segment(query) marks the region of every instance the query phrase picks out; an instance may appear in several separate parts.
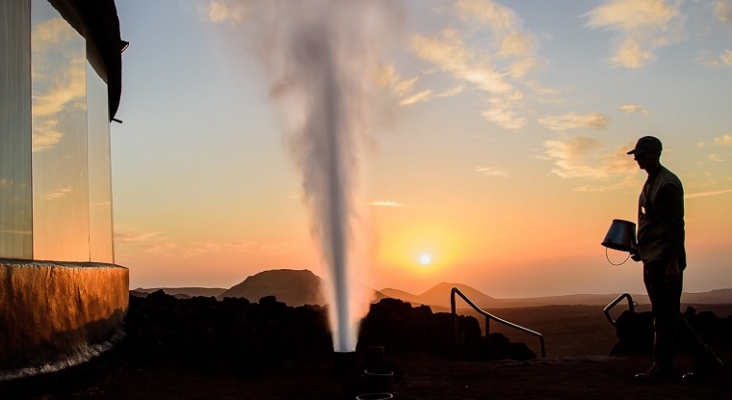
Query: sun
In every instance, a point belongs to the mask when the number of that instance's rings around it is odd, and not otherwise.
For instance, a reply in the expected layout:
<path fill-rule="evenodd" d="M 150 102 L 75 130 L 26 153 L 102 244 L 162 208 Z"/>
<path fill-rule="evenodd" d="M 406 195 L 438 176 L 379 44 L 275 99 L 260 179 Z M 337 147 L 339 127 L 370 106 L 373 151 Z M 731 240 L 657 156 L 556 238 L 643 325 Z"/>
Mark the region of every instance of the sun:
<path fill-rule="evenodd" d="M 421 254 L 419 258 L 419 262 L 424 266 L 430 265 L 432 261 L 432 257 L 428 254 Z"/>

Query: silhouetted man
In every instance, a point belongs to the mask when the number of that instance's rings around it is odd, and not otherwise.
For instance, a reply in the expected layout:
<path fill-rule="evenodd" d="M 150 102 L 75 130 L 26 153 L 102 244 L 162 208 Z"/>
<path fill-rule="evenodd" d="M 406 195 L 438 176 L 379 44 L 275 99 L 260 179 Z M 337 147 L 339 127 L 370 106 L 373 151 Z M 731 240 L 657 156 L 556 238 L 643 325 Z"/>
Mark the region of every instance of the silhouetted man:
<path fill-rule="evenodd" d="M 638 254 L 634 255 L 634 260 L 643 262 L 643 280 L 651 302 L 654 321 L 654 363 L 648 371 L 636 375 L 636 380 L 653 382 L 662 381 L 674 376 L 676 368 L 673 362 L 679 329 L 687 330 L 692 343 L 695 359 L 694 370 L 684 375 L 684 379 L 697 379 L 720 375 L 723 364 L 689 325 L 680 312 L 680 303 L 683 281 L 683 272 L 686 267 L 684 207 L 683 188 L 682 183 L 676 175 L 660 164 L 662 144 L 658 138 L 647 136 L 639 139 L 634 149 L 626 153 L 633 155 L 640 168 L 646 171 L 648 176 L 640 194 L 638 209 Z"/>

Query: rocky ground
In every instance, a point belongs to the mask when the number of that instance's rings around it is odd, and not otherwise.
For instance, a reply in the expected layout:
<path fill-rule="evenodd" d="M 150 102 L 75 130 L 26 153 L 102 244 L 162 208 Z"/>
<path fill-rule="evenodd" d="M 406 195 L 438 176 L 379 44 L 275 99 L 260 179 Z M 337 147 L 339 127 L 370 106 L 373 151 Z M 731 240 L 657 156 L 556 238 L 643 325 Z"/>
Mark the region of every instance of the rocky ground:
<path fill-rule="evenodd" d="M 181 301 L 159 294 L 144 300 L 132 299 L 126 326 L 128 335 L 114 350 L 94 361 L 53 375 L 0 385 L 0 399 L 262 399 L 351 399 L 368 390 L 368 382 L 358 367 L 352 373 L 336 370 L 322 310 L 316 307 L 288 307 L 274 299 L 267 299 L 256 304 L 236 301 L 220 302 L 204 299 Z M 530 345 L 495 339 L 492 344 L 480 337 L 477 319 L 465 317 L 459 320 L 464 361 L 455 361 L 454 332 L 451 316 L 397 301 L 383 301 L 371 309 L 359 341 L 364 345 L 383 345 L 386 351 L 383 366 L 394 372 L 393 392 L 395 399 L 624 399 L 647 398 L 684 399 L 728 399 L 732 390 L 732 368 L 726 368 L 720 380 L 692 383 L 675 380 L 658 385 L 637 384 L 631 377 L 649 366 L 649 356 L 641 352 L 608 356 L 618 340 L 599 307 L 569 306 L 524 310 L 522 323 L 544 333 L 547 343 L 547 358 L 533 358 L 531 350 L 538 353 L 533 337 L 518 336 Z M 698 325 L 723 360 L 732 366 L 732 337 L 726 336 L 730 318 L 711 320 L 708 312 L 688 314 Z M 677 358 L 680 371 L 690 370 L 692 359 L 683 353 Z M 359 348 L 357 366 L 363 366 L 366 349 Z M 501 360 L 483 361 L 486 351 Z M 506 315 L 519 311 L 506 309 Z"/>

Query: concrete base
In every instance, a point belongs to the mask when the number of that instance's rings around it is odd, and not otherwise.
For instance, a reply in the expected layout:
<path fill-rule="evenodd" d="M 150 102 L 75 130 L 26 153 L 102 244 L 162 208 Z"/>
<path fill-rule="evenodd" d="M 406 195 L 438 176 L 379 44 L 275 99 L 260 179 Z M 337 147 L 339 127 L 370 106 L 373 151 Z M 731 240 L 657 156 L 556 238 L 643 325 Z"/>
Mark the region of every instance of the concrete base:
<path fill-rule="evenodd" d="M 117 265 L 97 263 L 76 263 L 12 260 L 0 259 L 0 370 L 37 366 L 57 361 L 74 354 L 76 350 L 89 344 L 102 342 L 111 338 L 120 326 L 127 311 L 129 299 L 129 278 L 128 269 Z"/>

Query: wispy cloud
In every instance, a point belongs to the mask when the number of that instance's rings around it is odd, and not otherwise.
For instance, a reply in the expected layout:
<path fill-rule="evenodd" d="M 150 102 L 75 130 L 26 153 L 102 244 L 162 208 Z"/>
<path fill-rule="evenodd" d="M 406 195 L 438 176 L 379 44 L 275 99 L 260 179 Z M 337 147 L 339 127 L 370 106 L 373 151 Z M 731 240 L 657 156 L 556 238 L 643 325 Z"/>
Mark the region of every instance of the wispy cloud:
<path fill-rule="evenodd" d="M 404 204 L 399 203 L 394 201 L 380 201 L 376 200 L 378 201 L 374 201 L 367 203 L 372 206 L 385 207 L 404 207 Z"/>
<path fill-rule="evenodd" d="M 732 1 L 728 0 L 721 1 L 717 1 L 715 8 L 715 15 L 717 16 L 718 20 L 725 24 L 732 25 Z M 719 57 L 711 62 L 712 65 L 732 66 L 732 50 L 726 49 Z"/>
<path fill-rule="evenodd" d="M 417 77 L 408 80 L 404 80 L 396 79 L 392 80 L 393 83 L 392 92 L 396 95 L 400 97 L 406 96 L 412 92 L 415 84 L 418 79 Z"/>
<path fill-rule="evenodd" d="M 620 105 L 619 109 L 625 112 L 630 114 L 637 113 L 647 114 L 648 113 L 646 109 L 643 106 L 639 105 L 629 104 L 625 104 L 627 105 Z"/>
<path fill-rule="evenodd" d="M 708 156 L 709 160 L 716 162 L 721 162 L 725 160 L 720 156 L 721 155 L 716 154 L 712 154 Z"/>
<path fill-rule="evenodd" d="M 726 49 L 720 54 L 711 56 L 706 52 L 700 55 L 696 60 L 708 67 L 715 68 L 725 68 L 732 67 L 732 50 Z"/>
<path fill-rule="evenodd" d="M 212 0 L 208 2 L 207 6 L 203 10 L 209 20 L 210 21 L 216 23 L 224 23 L 226 22 L 234 24 L 240 23 L 246 15 L 246 6 L 241 2 L 229 2 Z"/>
<path fill-rule="evenodd" d="M 454 87 L 444 91 L 436 94 L 435 96 L 438 97 L 450 97 L 455 96 L 465 91 L 467 85 L 463 84 L 459 84 Z"/>
<path fill-rule="evenodd" d="M 433 92 L 422 92 L 420 97 L 413 97 L 410 101 L 420 100 L 424 101 L 437 97 L 448 97 L 472 89 L 485 93 L 488 97 L 485 102 L 486 107 L 481 113 L 483 117 L 501 127 L 514 130 L 525 126 L 527 119 L 521 116 L 521 103 L 525 96 L 521 86 L 538 90 L 542 87 L 526 77 L 538 70 L 542 63 L 537 54 L 537 42 L 533 33 L 523 28 L 523 23 L 514 11 L 493 1 L 487 0 L 463 0 L 455 2 L 452 11 L 470 29 L 458 28 L 448 28 L 435 35 L 429 36 L 414 33 L 409 42 L 409 48 L 418 57 L 432 64 L 437 70 L 448 74 L 460 84 L 453 89 L 437 94 Z M 492 39 L 487 43 L 482 40 L 479 48 L 469 43 L 474 34 L 487 32 Z"/>
<path fill-rule="evenodd" d="M 141 232 L 126 225 L 115 224 L 114 228 L 115 240 L 126 242 L 144 242 L 149 240 L 159 235 L 159 232 Z"/>
<path fill-rule="evenodd" d="M 418 77 L 408 78 L 403 78 L 400 74 L 396 72 L 396 68 L 392 65 L 382 67 L 379 81 L 381 86 L 389 90 L 393 96 L 399 100 L 399 105 L 404 106 L 411 105 L 416 103 L 429 101 L 434 97 L 431 89 L 415 92 L 416 84 L 419 78 Z"/>
<path fill-rule="evenodd" d="M 506 70 L 513 77 L 520 78 L 535 70 L 539 66 L 540 62 L 536 54 L 536 38 L 531 32 L 523 28 L 523 23 L 516 13 L 512 10 L 495 2 L 487 0 L 462 0 L 455 3 L 456 13 L 460 19 L 472 25 L 474 29 L 490 29 L 496 42 L 495 57 L 510 60 Z"/>
<path fill-rule="evenodd" d="M 426 90 L 412 94 L 408 97 L 403 98 L 399 104 L 403 106 L 431 100 L 434 96 L 433 97 L 433 92 L 430 88 Z"/>
<path fill-rule="evenodd" d="M 78 43 L 73 42 L 76 32 L 61 18 L 54 18 L 35 26 L 32 38 L 32 57 L 37 61 L 32 64 L 32 74 L 34 82 L 32 97 L 32 152 L 41 152 L 51 148 L 61 141 L 64 136 L 63 130 L 59 126 L 59 114 L 66 111 L 81 110 L 86 110 L 86 60 L 83 50 L 79 50 Z M 47 61 L 50 56 L 54 58 L 53 62 Z M 52 72 L 50 68 L 52 64 L 55 68 Z"/>
<path fill-rule="evenodd" d="M 491 64 L 487 54 L 480 55 L 466 44 L 463 35 L 455 29 L 446 29 L 438 37 L 428 37 L 417 34 L 413 35 L 410 42 L 410 48 L 419 57 L 434 64 L 441 70 L 449 73 L 456 79 L 470 84 L 483 91 L 496 94 L 517 95 L 518 90 L 506 80 L 505 75 L 498 71 L 496 67 Z"/>
<path fill-rule="evenodd" d="M 723 136 L 714 138 L 715 143 L 721 146 L 732 146 L 732 135 L 725 135 Z"/>
<path fill-rule="evenodd" d="M 606 0 L 605 3 L 585 14 L 588 19 L 587 25 L 594 28 L 605 28 L 617 32 L 615 53 L 611 59 L 613 63 L 628 68 L 641 68 L 648 62 L 656 58 L 655 51 L 660 48 L 680 41 L 683 37 L 683 22 L 684 18 L 680 10 L 680 2 L 676 0 Z"/>
<path fill-rule="evenodd" d="M 689 199 L 694 198 L 707 197 L 726 194 L 732 193 L 732 189 L 726 189 L 724 190 L 713 191 L 694 193 L 687 194 L 686 193 L 685 198 Z"/>
<path fill-rule="evenodd" d="M 44 198 L 47 200 L 54 200 L 65 196 L 73 192 L 73 186 L 67 186 L 65 187 L 47 191 L 44 194 Z"/>
<path fill-rule="evenodd" d="M 114 231 L 116 242 L 123 246 L 133 246 L 136 250 L 132 252 L 146 258 L 179 259 L 186 259 L 211 256 L 219 254 L 233 254 L 282 255 L 291 251 L 291 247 L 285 243 L 261 243 L 247 240 L 225 241 L 196 241 L 182 242 L 171 238 L 157 231 L 145 231 L 126 224 L 115 224 Z"/>
<path fill-rule="evenodd" d="M 487 100 L 489 107 L 481 113 L 486 119 L 498 125 L 507 129 L 512 129 L 514 130 L 522 128 L 526 123 L 526 118 L 520 116 L 518 112 L 511 107 L 511 104 L 498 97 L 494 97 Z"/>
<path fill-rule="evenodd" d="M 720 57 L 720 58 L 724 64 L 728 65 L 732 65 L 732 50 L 726 50 Z"/>
<path fill-rule="evenodd" d="M 508 177 L 509 175 L 508 171 L 507 170 L 503 168 L 491 167 L 481 166 L 477 166 L 476 168 L 476 172 L 490 176 L 504 177 Z"/>
<path fill-rule="evenodd" d="M 539 123 L 552 130 L 560 132 L 565 132 L 572 129 L 585 128 L 602 129 L 606 128 L 610 120 L 606 115 L 599 113 L 590 113 L 582 114 L 573 112 L 562 115 L 554 116 L 546 116 L 538 119 Z"/>
<path fill-rule="evenodd" d="M 732 50 L 726 49 L 721 55 L 711 58 L 705 54 L 701 56 L 696 60 L 709 67 L 728 67 L 732 66 Z"/>
<path fill-rule="evenodd" d="M 728 0 L 718 1 L 715 7 L 715 14 L 719 20 L 725 23 L 732 24 L 732 3 Z"/>
<path fill-rule="evenodd" d="M 599 179 L 623 177 L 628 178 L 631 173 L 635 172 L 636 168 L 631 159 L 627 157 L 625 148 L 618 148 L 611 152 L 601 152 L 603 145 L 599 140 L 588 137 L 578 137 L 565 140 L 550 140 L 543 143 L 546 148 L 543 159 L 554 161 L 554 167 L 550 172 L 562 178 L 578 178 Z M 604 190 L 625 185 L 627 183 L 598 187 Z M 583 190 L 589 190 L 586 185 Z"/>

